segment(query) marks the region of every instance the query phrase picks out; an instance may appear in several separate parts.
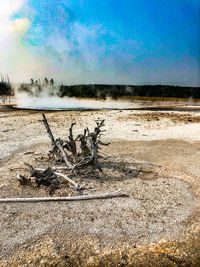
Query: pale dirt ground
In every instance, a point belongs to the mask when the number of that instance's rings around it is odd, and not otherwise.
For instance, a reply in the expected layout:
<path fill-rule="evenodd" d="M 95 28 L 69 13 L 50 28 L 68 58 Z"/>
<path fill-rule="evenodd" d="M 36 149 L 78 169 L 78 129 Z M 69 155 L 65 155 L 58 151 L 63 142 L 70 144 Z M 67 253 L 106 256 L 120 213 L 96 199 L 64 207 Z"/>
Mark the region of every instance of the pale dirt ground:
<path fill-rule="evenodd" d="M 71 111 L 45 112 L 50 125 L 55 137 L 67 138 L 68 128 L 72 121 L 76 122 L 75 133 L 79 133 L 86 126 L 93 128 L 97 119 L 106 119 L 106 133 L 102 140 L 110 141 L 111 145 L 101 151 L 112 157 L 101 159 L 103 174 L 98 171 L 93 171 L 89 174 L 79 173 L 72 178 L 79 182 L 86 181 L 86 188 L 82 194 L 106 192 L 120 188 L 129 194 L 129 198 L 119 198 L 103 200 L 95 200 L 82 202 L 58 203 L 0 204 L 1 217 L 0 224 L 1 229 L 0 238 L 0 266 L 189 266 L 200 266 L 200 140 L 200 114 L 194 112 L 114 110 L 100 110 L 98 111 Z M 25 171 L 16 169 L 23 166 L 25 161 L 39 167 L 48 167 L 46 156 L 50 147 L 50 142 L 41 120 L 41 112 L 17 110 L 1 108 L 0 113 L 0 197 L 25 197 L 48 196 L 48 190 L 43 187 L 39 188 L 25 187 L 20 186 L 16 179 L 16 175 Z M 64 185 L 55 192 L 55 196 L 77 195 L 68 185 Z"/>

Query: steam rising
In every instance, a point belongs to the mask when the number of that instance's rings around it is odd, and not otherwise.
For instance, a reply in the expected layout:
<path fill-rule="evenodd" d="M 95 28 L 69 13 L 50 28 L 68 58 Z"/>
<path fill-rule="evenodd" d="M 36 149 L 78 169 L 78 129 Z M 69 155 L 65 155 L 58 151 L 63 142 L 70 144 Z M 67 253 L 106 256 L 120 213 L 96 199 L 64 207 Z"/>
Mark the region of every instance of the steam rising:
<path fill-rule="evenodd" d="M 39 24 L 37 26 L 33 25 L 37 12 L 29 6 L 30 0 L 0 0 L 0 40 L 3 40 L 0 43 L 0 71 L 4 74 L 8 74 L 12 82 L 18 82 L 27 81 L 31 78 L 46 77 L 53 76 L 57 82 L 62 82 L 66 84 L 102 83 L 124 83 L 128 82 L 127 70 L 122 71 L 121 67 L 121 63 L 118 70 L 115 66 L 116 61 L 112 58 L 117 50 L 117 47 L 112 51 L 113 56 L 110 58 L 106 58 L 103 69 L 100 63 L 104 56 L 106 49 L 104 41 L 105 29 L 100 25 L 85 25 L 74 19 L 69 8 L 62 2 L 58 0 L 58 6 L 54 8 L 55 17 L 45 18 L 52 22 L 48 29 Z M 15 19 L 15 14 L 21 15 Z M 62 23 L 58 18 L 62 17 Z M 59 23 L 60 27 L 55 26 Z M 130 45 L 138 45 L 134 43 Z M 52 21 L 54 19 L 57 21 Z"/>
<path fill-rule="evenodd" d="M 124 101 L 114 101 L 110 99 L 107 99 L 103 101 L 98 100 L 86 100 L 74 98 L 70 98 L 68 97 L 61 98 L 57 96 L 51 96 L 44 92 L 41 93 L 39 97 L 37 96 L 31 96 L 23 92 L 17 92 L 16 95 L 16 103 L 18 108 L 32 109 L 53 110 L 77 109 L 120 109 L 135 108 L 139 106 L 136 103 Z"/>

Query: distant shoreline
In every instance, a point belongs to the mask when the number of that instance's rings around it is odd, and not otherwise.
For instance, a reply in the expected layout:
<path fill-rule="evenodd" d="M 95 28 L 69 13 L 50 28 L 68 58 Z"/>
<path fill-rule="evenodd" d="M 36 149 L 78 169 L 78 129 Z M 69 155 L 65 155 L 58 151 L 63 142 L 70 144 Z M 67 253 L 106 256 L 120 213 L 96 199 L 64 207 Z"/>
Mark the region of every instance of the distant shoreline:
<path fill-rule="evenodd" d="M 103 99 L 107 97 L 117 98 L 124 97 L 156 97 L 179 98 L 200 98 L 200 87 L 184 87 L 180 86 L 162 85 L 111 85 L 92 84 L 88 85 L 75 85 L 71 86 L 61 85 L 60 88 L 59 96 L 64 97 L 62 96 L 77 97 L 102 98 Z"/>

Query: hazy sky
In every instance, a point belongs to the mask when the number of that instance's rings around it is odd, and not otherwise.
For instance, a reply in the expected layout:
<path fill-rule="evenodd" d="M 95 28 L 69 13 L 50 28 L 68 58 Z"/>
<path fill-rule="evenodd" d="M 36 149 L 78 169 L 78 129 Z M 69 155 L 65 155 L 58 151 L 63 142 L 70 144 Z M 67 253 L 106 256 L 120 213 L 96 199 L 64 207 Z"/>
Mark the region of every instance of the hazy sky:
<path fill-rule="evenodd" d="M 167 84 L 200 86 L 200 42 L 199 38 L 200 24 L 200 0 L 94 0 L 0 0 L 0 72 L 4 74 L 8 73 L 12 81 L 27 81 L 33 78 L 53 77 L 56 81 L 70 84 L 81 83 L 150 84 Z"/>

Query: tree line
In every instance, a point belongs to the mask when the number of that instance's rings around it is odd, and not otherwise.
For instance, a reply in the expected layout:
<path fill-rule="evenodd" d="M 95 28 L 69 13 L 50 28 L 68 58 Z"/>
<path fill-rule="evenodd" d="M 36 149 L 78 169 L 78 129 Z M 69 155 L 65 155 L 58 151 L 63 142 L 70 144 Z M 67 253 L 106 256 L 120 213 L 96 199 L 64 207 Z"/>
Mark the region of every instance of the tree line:
<path fill-rule="evenodd" d="M 158 97 L 187 98 L 191 97 L 196 98 L 200 98 L 200 87 L 187 87 L 164 85 L 115 85 L 95 84 L 73 85 L 69 86 L 65 85 L 55 86 L 53 78 L 49 80 L 45 77 L 42 82 L 38 78 L 38 80 L 31 79 L 29 84 L 21 84 L 18 91 L 24 91 L 28 93 L 32 93 L 31 88 L 33 87 L 38 88 L 37 92 L 41 92 L 45 87 L 52 92 L 50 95 L 54 95 L 56 94 L 61 97 L 67 96 L 69 97 L 92 98 L 106 99 L 106 97 L 110 97 L 115 99 L 121 97 L 137 96 Z M 1 75 L 0 86 L 0 95 L 13 95 L 13 91 L 8 75 L 6 78 Z"/>
<path fill-rule="evenodd" d="M 0 95 L 5 95 L 9 96 L 13 95 L 13 89 L 12 87 L 8 76 L 4 77 L 3 76 L 1 73 L 0 88 Z"/>
<path fill-rule="evenodd" d="M 120 97 L 127 96 L 136 96 L 159 97 L 164 97 L 187 98 L 191 97 L 196 98 L 200 98 L 200 87 L 183 87 L 179 86 L 161 85 L 143 85 L 139 86 L 133 85 L 113 85 L 96 84 L 92 85 L 74 85 L 72 86 L 60 85 L 59 96 L 63 97 L 66 96 L 72 97 L 91 98 L 99 98 L 104 99 L 107 97 L 111 97 L 115 99 Z"/>

